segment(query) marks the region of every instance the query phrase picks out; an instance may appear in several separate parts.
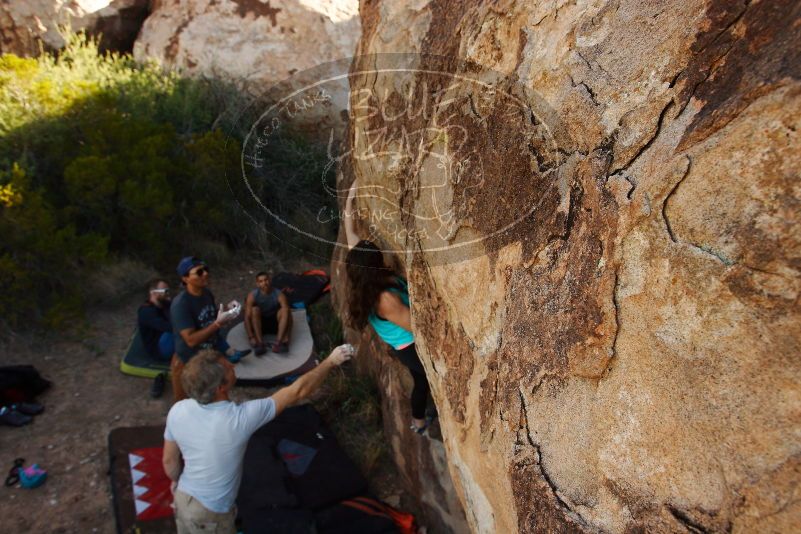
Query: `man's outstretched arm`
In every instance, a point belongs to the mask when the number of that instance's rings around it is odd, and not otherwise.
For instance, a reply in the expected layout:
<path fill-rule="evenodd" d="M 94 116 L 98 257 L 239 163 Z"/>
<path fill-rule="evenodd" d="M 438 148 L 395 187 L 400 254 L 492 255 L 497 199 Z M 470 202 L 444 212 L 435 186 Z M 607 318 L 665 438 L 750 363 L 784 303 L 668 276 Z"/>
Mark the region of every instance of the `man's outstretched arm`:
<path fill-rule="evenodd" d="M 339 366 L 346 361 L 350 359 L 350 351 L 344 346 L 340 346 L 333 350 L 331 354 L 312 370 L 299 377 L 293 384 L 281 389 L 271 396 L 275 404 L 276 416 L 281 413 L 284 409 L 312 395 L 319 387 L 332 369 Z"/>

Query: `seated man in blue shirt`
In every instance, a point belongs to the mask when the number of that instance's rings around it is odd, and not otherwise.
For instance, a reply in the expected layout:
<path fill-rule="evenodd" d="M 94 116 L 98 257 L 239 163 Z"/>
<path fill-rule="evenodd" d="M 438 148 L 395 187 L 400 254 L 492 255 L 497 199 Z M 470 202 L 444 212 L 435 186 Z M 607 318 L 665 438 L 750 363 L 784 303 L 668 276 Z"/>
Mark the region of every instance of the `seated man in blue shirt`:
<path fill-rule="evenodd" d="M 256 430 L 276 417 L 287 407 L 310 396 L 322 383 L 330 371 L 350 358 L 351 350 L 344 345 L 337 348 L 315 368 L 297 379 L 292 385 L 282 388 L 270 397 L 236 404 L 229 400 L 229 392 L 236 380 L 232 364 L 219 352 L 209 349 L 198 352 L 184 367 L 181 378 L 185 390 L 189 398 L 175 403 L 168 414 L 164 437 L 163 466 L 166 474 L 172 481 L 177 529 L 178 534 L 202 532 L 235 533 L 235 500 L 242 477 L 243 459 L 249 438 Z"/>

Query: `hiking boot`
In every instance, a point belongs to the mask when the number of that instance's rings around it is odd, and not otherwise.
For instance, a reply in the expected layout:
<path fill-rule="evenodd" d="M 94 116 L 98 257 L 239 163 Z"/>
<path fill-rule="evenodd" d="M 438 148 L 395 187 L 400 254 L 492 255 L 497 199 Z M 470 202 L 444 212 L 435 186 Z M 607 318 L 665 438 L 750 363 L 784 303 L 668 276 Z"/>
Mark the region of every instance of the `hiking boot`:
<path fill-rule="evenodd" d="M 30 403 L 23 402 L 19 403 L 11 404 L 10 408 L 12 411 L 15 410 L 23 414 L 27 415 L 32 416 L 40 414 L 44 411 L 44 407 L 37 403 Z"/>
<path fill-rule="evenodd" d="M 259 343 L 254 346 L 254 353 L 257 357 L 258 356 L 264 355 L 267 351 L 266 347 L 265 347 L 264 343 Z"/>
<path fill-rule="evenodd" d="M 154 379 L 150 392 L 150 396 L 155 399 L 160 398 L 164 392 L 166 377 L 166 373 L 159 373 Z"/>
<path fill-rule="evenodd" d="M 289 351 L 288 343 L 278 342 L 277 341 L 271 346 L 271 351 L 277 354 L 290 352 Z"/>
<path fill-rule="evenodd" d="M 231 355 L 226 355 L 226 357 L 230 363 L 234 364 L 238 363 L 241 359 L 251 353 L 251 349 L 247 349 L 240 351 L 236 351 Z"/>
<path fill-rule="evenodd" d="M 6 425 L 19 427 L 28 424 L 32 421 L 32 417 L 21 413 L 4 406 L 5 407 L 0 408 L 0 422 Z"/>

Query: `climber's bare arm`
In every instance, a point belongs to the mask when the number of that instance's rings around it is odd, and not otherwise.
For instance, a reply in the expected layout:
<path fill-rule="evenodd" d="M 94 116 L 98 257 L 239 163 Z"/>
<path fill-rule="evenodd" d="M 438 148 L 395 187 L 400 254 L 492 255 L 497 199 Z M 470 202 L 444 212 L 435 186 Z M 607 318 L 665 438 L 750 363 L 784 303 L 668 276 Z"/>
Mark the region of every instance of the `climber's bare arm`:
<path fill-rule="evenodd" d="M 344 226 L 349 250 L 353 248 L 359 241 L 359 238 L 355 230 L 354 211 L 354 201 L 358 185 L 357 184 L 358 180 L 354 180 L 349 191 L 345 206 L 345 211 L 343 217 Z"/>

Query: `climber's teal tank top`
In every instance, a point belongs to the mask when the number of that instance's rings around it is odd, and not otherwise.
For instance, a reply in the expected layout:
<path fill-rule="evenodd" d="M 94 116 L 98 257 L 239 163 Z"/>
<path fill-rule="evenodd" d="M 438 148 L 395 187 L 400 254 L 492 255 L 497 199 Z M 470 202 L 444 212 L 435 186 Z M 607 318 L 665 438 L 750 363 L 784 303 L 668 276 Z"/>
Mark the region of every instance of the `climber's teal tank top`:
<path fill-rule="evenodd" d="M 414 342 L 414 336 L 411 332 L 391 322 L 378 317 L 376 313 L 372 312 L 367 319 L 381 339 L 396 349 L 399 349 L 409 345 Z M 398 278 L 396 280 L 402 289 L 392 287 L 388 290 L 397 294 L 405 305 L 409 306 L 409 300 L 407 284 L 405 280 Z"/>

